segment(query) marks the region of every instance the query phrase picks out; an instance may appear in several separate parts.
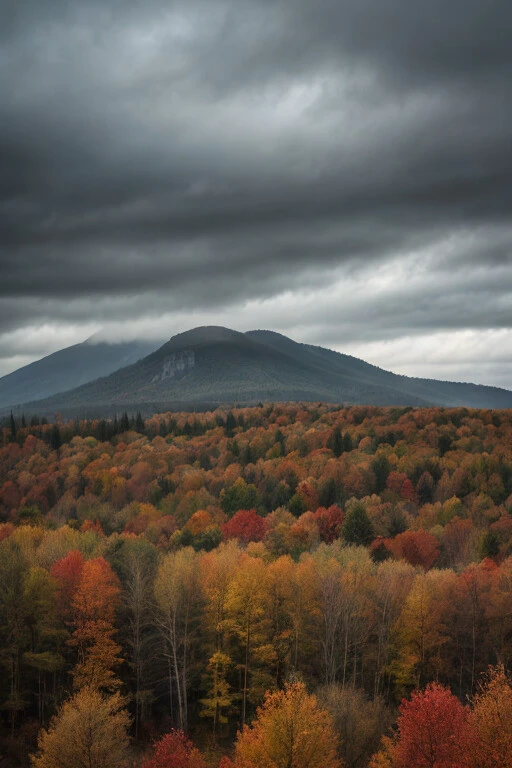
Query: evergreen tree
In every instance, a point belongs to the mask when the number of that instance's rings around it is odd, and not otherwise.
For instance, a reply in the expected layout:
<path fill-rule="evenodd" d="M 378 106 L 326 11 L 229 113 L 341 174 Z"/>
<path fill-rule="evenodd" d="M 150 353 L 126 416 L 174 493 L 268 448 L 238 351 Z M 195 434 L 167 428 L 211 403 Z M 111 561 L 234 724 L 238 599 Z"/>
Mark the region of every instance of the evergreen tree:
<path fill-rule="evenodd" d="M 499 536 L 497 532 L 493 530 L 489 530 L 485 535 L 482 542 L 481 547 L 481 554 L 482 558 L 492 558 L 497 557 L 500 551 L 500 540 Z"/>
<path fill-rule="evenodd" d="M 137 414 L 135 424 L 135 431 L 141 434 L 143 434 L 145 425 L 140 410 Z"/>
<path fill-rule="evenodd" d="M 277 429 L 276 433 L 275 434 L 275 443 L 281 445 L 281 452 L 284 457 L 285 453 L 285 437 L 283 433 L 280 429 Z"/>
<path fill-rule="evenodd" d="M 368 546 L 374 538 L 374 531 L 372 523 L 366 512 L 365 507 L 360 503 L 356 503 L 347 513 L 342 528 L 342 535 L 346 542 L 360 546 Z"/>
<path fill-rule="evenodd" d="M 98 440 L 101 442 L 105 442 L 107 439 L 107 424 L 105 420 L 106 419 L 101 419 L 98 425 L 98 432 L 97 430 Z"/>
<path fill-rule="evenodd" d="M 227 437 L 232 438 L 234 434 L 234 430 L 236 427 L 236 420 L 231 410 L 226 417 L 225 431 Z"/>
<path fill-rule="evenodd" d="M 60 430 L 58 424 L 54 424 L 50 433 L 50 446 L 52 450 L 59 452 L 62 444 L 62 440 Z"/>
<path fill-rule="evenodd" d="M 14 417 L 12 412 L 11 410 L 10 417 L 10 426 L 11 438 L 13 442 L 16 438 L 16 434 L 17 430 L 16 429 L 16 425 Z"/>
<path fill-rule="evenodd" d="M 372 460 L 371 469 L 375 476 L 375 492 L 380 495 L 386 487 L 387 479 L 391 469 L 389 461 L 385 455 L 381 455 Z"/>
<path fill-rule="evenodd" d="M 332 432 L 329 438 L 327 443 L 327 447 L 331 449 L 335 457 L 338 458 L 342 455 L 344 449 L 343 436 L 340 427 L 336 426 Z"/>

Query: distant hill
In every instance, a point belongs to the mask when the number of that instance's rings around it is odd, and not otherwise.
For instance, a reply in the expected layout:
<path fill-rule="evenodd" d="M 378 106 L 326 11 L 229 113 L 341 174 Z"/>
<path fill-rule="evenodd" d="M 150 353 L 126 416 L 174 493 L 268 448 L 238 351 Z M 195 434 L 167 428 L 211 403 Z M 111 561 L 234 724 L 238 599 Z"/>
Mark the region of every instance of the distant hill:
<path fill-rule="evenodd" d="M 355 358 L 320 347 L 298 343 L 280 334 L 262 330 L 241 333 L 224 328 L 213 326 L 197 328 L 175 336 L 158 349 L 137 362 L 111 374 L 40 402 L 26 404 L 26 411 L 73 413 L 96 415 L 110 415 L 114 411 L 139 409 L 145 412 L 174 408 L 212 407 L 224 403 L 250 404 L 260 401 L 319 401 L 348 404 L 431 406 L 491 408 L 512 408 L 512 392 L 494 387 L 411 378 L 394 374 Z"/>
<path fill-rule="evenodd" d="M 56 352 L 0 378 L 0 408 L 26 402 L 38 400 L 75 388 L 85 383 L 107 375 L 146 356 L 162 342 L 135 341 L 115 343 L 99 342 L 93 337 L 85 341 Z"/>

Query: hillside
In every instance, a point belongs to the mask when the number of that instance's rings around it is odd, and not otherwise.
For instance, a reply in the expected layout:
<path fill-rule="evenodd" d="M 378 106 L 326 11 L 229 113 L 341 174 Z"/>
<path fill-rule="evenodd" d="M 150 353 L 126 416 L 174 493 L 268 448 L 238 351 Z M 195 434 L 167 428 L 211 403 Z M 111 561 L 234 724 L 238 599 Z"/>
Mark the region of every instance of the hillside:
<path fill-rule="evenodd" d="M 155 413 L 149 419 L 72 419 L 5 429 L 0 449 L 0 641 L 5 656 L 17 649 L 19 661 L 15 674 L 9 664 L 0 679 L 0 753 L 4 755 L 37 749 L 37 728 L 62 718 L 72 679 L 98 668 L 103 676 L 108 662 L 134 722 L 133 757 L 151 749 L 146 733 L 180 724 L 179 685 L 196 745 L 213 752 L 212 665 L 218 657 L 223 686 L 223 721 L 215 751 L 232 753 L 244 706 L 253 724 L 278 679 L 301 679 L 320 701 L 338 707 L 341 757 L 331 768 L 400 768 L 432 765 L 418 760 L 396 763 L 371 759 L 390 732 L 398 710 L 397 738 L 403 738 L 400 718 L 421 692 L 403 698 L 405 681 L 421 674 L 430 703 L 429 723 L 439 724 L 439 695 L 452 702 L 442 713 L 443 735 L 455 726 L 449 711 L 464 711 L 458 696 L 475 707 L 472 691 L 478 686 L 478 708 L 498 658 L 512 659 L 511 609 L 512 539 L 512 411 L 351 407 L 313 403 L 276 403 L 244 408 L 222 407 L 212 412 Z M 243 768 L 228 761 L 177 761 L 171 753 L 162 760 L 116 763 L 144 768 Z M 442 742 L 457 745 L 453 761 L 433 764 L 469 768 L 510 768 L 512 762 L 459 762 L 463 746 L 476 744 L 460 728 Z M 491 705 L 499 695 L 500 709 L 485 707 L 512 720 L 512 683 L 499 666 L 502 694 L 493 681 Z M 175 642 L 181 664 L 177 674 L 169 674 L 169 642 Z M 1 768 L 29 768 L 29 762 L 0 760 Z M 12 686 L 23 692 L 23 711 L 12 697 Z M 359 740 L 345 739 L 347 717 Z M 310 753 L 293 768 L 313 768 Z M 88 765 L 73 758 L 64 768 Z M 63 765 L 52 760 L 31 768 Z M 73 720 L 73 739 L 82 725 Z M 328 768 L 323 758 L 314 768 Z"/>
<path fill-rule="evenodd" d="M 348 404 L 426 406 L 433 405 L 452 407 L 505 408 L 512 407 L 512 392 L 492 387 L 409 378 L 391 373 L 356 358 L 311 345 L 301 344 L 274 332 L 261 330 L 241 333 L 218 326 L 197 328 L 175 336 L 158 349 L 134 364 L 61 394 L 46 398 L 40 402 L 25 403 L 23 408 L 40 412 L 87 413 L 91 415 L 110 415 L 113 410 L 138 409 L 148 412 L 171 408 L 209 407 L 224 403 L 250 404 L 260 401 L 319 401 Z"/>
<path fill-rule="evenodd" d="M 0 378 L 0 408 L 45 398 L 77 387 L 85 383 L 107 375 L 144 357 L 155 349 L 157 342 L 135 341 L 115 343 L 97 342 L 94 337 L 83 342 L 58 351 Z"/>

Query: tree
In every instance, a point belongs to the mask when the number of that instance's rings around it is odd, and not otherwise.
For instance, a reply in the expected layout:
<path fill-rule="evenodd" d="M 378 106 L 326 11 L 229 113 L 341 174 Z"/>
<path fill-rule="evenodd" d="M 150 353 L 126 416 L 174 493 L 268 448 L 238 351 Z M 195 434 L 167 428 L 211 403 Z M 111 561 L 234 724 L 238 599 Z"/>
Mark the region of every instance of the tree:
<path fill-rule="evenodd" d="M 50 446 L 52 450 L 57 451 L 58 455 L 62 444 L 62 439 L 60 431 L 58 424 L 54 424 L 50 433 Z"/>
<path fill-rule="evenodd" d="M 153 617 L 153 583 L 156 566 L 156 551 L 143 537 L 134 539 L 126 539 L 117 554 L 117 567 L 123 583 L 121 620 L 124 628 L 123 639 L 127 647 L 126 657 L 133 674 L 135 718 L 134 726 L 135 738 L 138 739 L 140 724 L 149 708 L 152 697 L 152 691 L 149 682 L 149 670 L 156 644 Z"/>
<path fill-rule="evenodd" d="M 84 560 L 81 552 L 75 549 L 68 552 L 64 557 L 59 559 L 51 566 L 50 575 L 57 580 L 58 587 L 57 596 L 57 606 L 61 615 L 64 620 L 69 620 L 72 611 L 71 606 L 73 597 L 80 582 L 84 565 Z"/>
<path fill-rule="evenodd" d="M 369 546 L 374 538 L 374 531 L 372 523 L 363 505 L 359 501 L 347 511 L 342 528 L 342 535 L 346 542 L 362 546 Z"/>
<path fill-rule="evenodd" d="M 426 574 L 418 574 L 403 605 L 400 617 L 395 627 L 398 656 L 392 664 L 396 685 L 414 685 L 418 687 L 428 680 L 437 677 L 442 669 L 444 661 L 441 652 L 442 647 L 447 641 L 447 629 L 443 620 L 446 612 L 446 605 L 441 596 L 448 596 L 456 578 L 454 574 L 448 571 L 432 571 Z"/>
<path fill-rule="evenodd" d="M 318 694 L 321 705 L 325 707 L 332 717 L 334 728 L 339 737 L 341 747 L 340 751 L 347 768 L 360 768 L 367 765 L 369 759 L 378 747 L 383 733 L 392 725 L 393 719 L 391 712 L 386 706 L 382 697 L 378 696 L 372 700 L 368 699 L 362 689 L 349 686 L 333 685 L 322 688 Z"/>
<path fill-rule="evenodd" d="M 398 740 L 393 750 L 393 768 L 459 768 L 464 768 L 464 746 L 463 741 L 467 723 L 468 711 L 448 689 L 438 684 L 429 684 L 424 691 L 417 691 L 413 693 L 410 700 L 403 700 L 399 708 L 398 727 Z"/>
<path fill-rule="evenodd" d="M 222 534 L 225 539 L 236 539 L 241 543 L 245 545 L 252 541 L 261 541 L 264 537 L 266 530 L 266 525 L 265 520 L 253 510 L 240 510 L 226 523 L 222 527 Z"/>
<path fill-rule="evenodd" d="M 11 734 L 14 734 L 16 715 L 24 709 L 27 704 L 22 692 L 21 667 L 22 651 L 29 649 L 29 630 L 27 624 L 27 608 L 24 596 L 27 578 L 28 564 L 17 541 L 12 536 L 3 541 L 0 551 L 0 666 L 2 673 L 0 680 L 9 684 L 1 692 L 0 705 L 3 710 L 10 713 Z"/>
<path fill-rule="evenodd" d="M 203 707 L 200 713 L 200 717 L 211 718 L 213 722 L 213 734 L 216 735 L 218 723 L 228 723 L 228 717 L 222 712 L 232 705 L 233 697 L 230 693 L 230 687 L 227 681 L 227 671 L 231 664 L 231 659 L 225 654 L 221 652 L 216 652 L 210 659 L 207 669 L 208 673 L 209 683 L 206 697 L 199 700 Z"/>
<path fill-rule="evenodd" d="M 430 569 L 437 559 L 439 555 L 439 541 L 435 536 L 427 531 L 423 530 L 414 531 L 409 530 L 399 534 L 394 539 L 386 539 L 384 543 L 387 549 L 398 559 L 403 559 L 415 566 L 420 566 L 426 570 Z"/>
<path fill-rule="evenodd" d="M 236 419 L 231 411 L 227 414 L 225 426 L 225 432 L 227 437 L 232 438 L 234 434 L 234 430 L 237 425 Z"/>
<path fill-rule="evenodd" d="M 416 490 L 420 506 L 433 502 L 434 482 L 431 474 L 427 471 L 422 474 L 417 483 Z"/>
<path fill-rule="evenodd" d="M 120 685 L 120 680 L 115 676 L 114 668 L 122 662 L 118 655 L 121 649 L 113 639 L 116 610 L 119 602 L 120 588 L 118 580 L 108 563 L 101 557 L 84 562 L 80 580 L 72 601 L 75 630 L 69 644 L 78 647 L 79 660 L 74 672 L 74 683 L 76 688 L 87 687 L 103 688 L 112 691 Z"/>
<path fill-rule="evenodd" d="M 183 731 L 179 730 L 174 730 L 165 735 L 153 745 L 154 752 L 153 756 L 145 760 L 142 765 L 142 768 L 206 768 L 206 763 L 199 751 L 185 735 Z"/>
<path fill-rule="evenodd" d="M 480 554 L 482 558 L 494 558 L 498 556 L 500 551 L 500 538 L 498 534 L 495 530 L 490 530 L 485 533 L 480 548 Z"/>
<path fill-rule="evenodd" d="M 172 709 L 172 700 L 173 686 L 176 691 L 178 702 L 178 722 L 181 729 L 187 728 L 188 709 L 187 696 L 189 684 L 189 661 L 191 638 L 191 629 L 194 617 L 194 609 L 200 596 L 198 578 L 198 555 L 190 548 L 184 548 L 175 553 L 171 553 L 165 557 L 159 567 L 154 586 L 154 593 L 157 609 L 157 623 L 166 647 L 166 654 L 169 666 L 169 692 Z"/>
<path fill-rule="evenodd" d="M 315 696 L 307 694 L 305 687 L 302 683 L 287 684 L 285 689 L 273 693 L 267 692 L 263 706 L 258 709 L 257 717 L 252 726 L 245 726 L 237 738 L 235 754 L 235 768 L 341 768 L 342 763 L 337 754 L 337 739 L 329 714 L 324 710 L 320 709 Z"/>
<path fill-rule="evenodd" d="M 85 687 L 64 704 L 52 721 L 49 728 L 40 732 L 38 740 L 38 754 L 31 757 L 32 768 L 125 768 L 128 764 L 128 747 L 129 743 L 128 730 L 131 721 L 128 713 L 123 707 L 124 702 L 119 694 L 105 695 L 97 690 Z"/>
<path fill-rule="evenodd" d="M 254 558 L 245 554 L 240 558 L 237 569 L 229 585 L 226 600 L 227 626 L 233 636 L 238 637 L 241 647 L 241 667 L 243 678 L 241 720 L 245 724 L 247 708 L 247 701 L 249 697 L 255 662 L 253 651 L 256 645 L 262 644 L 261 625 L 265 613 L 264 602 L 266 591 L 266 570 L 263 561 L 259 558 Z"/>
<path fill-rule="evenodd" d="M 472 700 L 472 711 L 469 717 L 470 729 L 468 748 L 469 761 L 471 768 L 508 768 L 512 763 L 512 688 L 511 679 L 506 675 L 503 665 L 490 669 L 479 685 L 477 692 Z"/>
<path fill-rule="evenodd" d="M 230 518 L 239 510 L 248 510 L 257 506 L 259 502 L 259 495 L 256 487 L 252 484 L 247 484 L 243 478 L 238 477 L 232 486 L 222 490 L 220 496 L 220 503 L 223 510 Z"/>
<path fill-rule="evenodd" d="M 315 511 L 313 516 L 319 530 L 320 538 L 326 543 L 331 543 L 339 537 L 344 517 L 343 511 L 335 503 L 327 508 L 321 506 Z"/>
<path fill-rule="evenodd" d="M 328 439 L 327 443 L 327 447 L 331 449 L 335 457 L 338 458 L 342 455 L 344 448 L 343 438 L 341 430 L 339 426 L 336 426 L 331 433 Z"/>

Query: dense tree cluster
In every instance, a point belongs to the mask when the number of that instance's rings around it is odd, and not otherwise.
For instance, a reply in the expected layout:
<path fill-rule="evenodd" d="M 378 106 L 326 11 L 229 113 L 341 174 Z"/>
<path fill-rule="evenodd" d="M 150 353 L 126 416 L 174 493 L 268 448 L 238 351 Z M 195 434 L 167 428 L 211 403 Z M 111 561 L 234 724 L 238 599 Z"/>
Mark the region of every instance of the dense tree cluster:
<path fill-rule="evenodd" d="M 7 423 L 0 455 L 0 750 L 9 765 L 27 765 L 29 751 L 34 766 L 165 764 L 195 766 L 312 765 L 305 731 L 322 744 L 322 764 L 355 768 L 414 765 L 501 768 L 497 750 L 512 758 L 512 738 L 505 728 L 499 749 L 492 737 L 499 711 L 512 707 L 512 694 L 506 674 L 512 663 L 512 413 L 487 411 L 350 408 L 289 404 L 198 414 L 167 414 L 116 422 Z M 74 755 L 66 734 L 79 722 L 88 729 L 86 757 Z M 433 762 L 420 756 L 420 727 L 434 730 L 440 746 Z M 284 732 L 291 734 L 288 757 L 272 751 Z M 457 727 L 457 755 L 448 726 L 444 706 Z"/>

